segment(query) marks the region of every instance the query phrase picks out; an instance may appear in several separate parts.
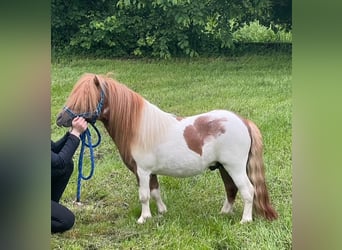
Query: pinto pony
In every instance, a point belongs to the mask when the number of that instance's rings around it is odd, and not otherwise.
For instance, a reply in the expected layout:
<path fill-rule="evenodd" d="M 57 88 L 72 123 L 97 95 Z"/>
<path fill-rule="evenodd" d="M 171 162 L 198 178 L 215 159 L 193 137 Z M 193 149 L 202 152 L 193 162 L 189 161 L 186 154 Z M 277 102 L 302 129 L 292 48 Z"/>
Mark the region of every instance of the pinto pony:
<path fill-rule="evenodd" d="M 271 205 L 265 181 L 264 165 L 262 155 L 262 139 L 260 131 L 254 123 L 232 112 L 224 110 L 215 110 L 210 112 L 188 117 L 179 117 L 163 111 L 146 100 L 140 95 L 108 76 L 91 74 L 87 73 L 83 75 L 75 85 L 67 100 L 64 108 L 57 117 L 57 125 L 69 127 L 74 116 L 82 116 L 89 121 L 100 120 L 103 124 L 116 145 L 123 161 L 128 168 L 136 175 L 139 186 L 139 198 L 142 208 L 138 223 L 144 223 L 151 215 L 149 203 L 150 197 L 155 198 L 159 214 L 168 211 L 161 197 L 157 175 L 164 175 L 178 177 L 185 177 L 197 175 L 209 168 L 213 170 L 218 168 L 225 186 L 226 198 L 220 213 L 231 213 L 238 190 L 240 192 L 244 205 L 241 223 L 252 221 L 252 213 L 253 203 L 257 212 L 269 220 L 276 219 L 278 215 Z"/>

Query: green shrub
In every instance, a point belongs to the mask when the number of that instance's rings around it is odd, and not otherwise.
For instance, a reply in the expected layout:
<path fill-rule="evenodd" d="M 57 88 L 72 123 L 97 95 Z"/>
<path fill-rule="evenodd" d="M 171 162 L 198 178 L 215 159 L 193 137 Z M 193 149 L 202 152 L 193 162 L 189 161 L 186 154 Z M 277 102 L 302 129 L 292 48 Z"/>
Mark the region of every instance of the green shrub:
<path fill-rule="evenodd" d="M 274 41 L 291 40 L 290 34 L 282 30 L 271 29 L 261 25 L 256 21 L 244 25 L 236 31 L 240 24 L 253 18 L 265 22 L 266 14 L 269 7 L 268 0 L 259 1 L 245 0 L 241 1 L 201 0 L 112 0 L 90 1 L 74 1 L 52 0 L 51 5 L 51 42 L 53 55 L 64 55 L 68 54 L 84 56 L 109 57 L 146 57 L 169 58 L 175 56 L 195 57 L 199 55 L 211 55 L 224 54 L 234 49 L 234 42 L 270 42 Z"/>
<path fill-rule="evenodd" d="M 282 27 L 278 25 L 274 25 L 274 29 L 272 29 L 271 25 L 268 27 L 260 24 L 258 20 L 253 21 L 248 24 L 244 23 L 244 25 L 238 29 L 233 33 L 233 41 L 236 42 L 250 43 L 253 42 L 259 43 L 282 42 L 292 42 L 292 35 L 291 31 L 287 32 Z"/>

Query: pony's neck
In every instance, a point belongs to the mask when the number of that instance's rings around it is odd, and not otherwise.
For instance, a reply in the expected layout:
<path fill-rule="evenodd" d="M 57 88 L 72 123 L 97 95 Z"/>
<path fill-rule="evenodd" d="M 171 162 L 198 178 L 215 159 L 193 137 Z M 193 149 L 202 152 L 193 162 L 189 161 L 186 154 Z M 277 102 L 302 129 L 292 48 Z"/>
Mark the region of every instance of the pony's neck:
<path fill-rule="evenodd" d="M 163 111 L 153 104 L 145 100 L 145 104 L 142 112 L 139 129 L 136 135 L 136 140 L 133 146 L 143 151 L 148 151 L 150 150 L 162 141 L 167 132 L 172 125 L 177 122 L 176 117 L 169 113 Z"/>
<path fill-rule="evenodd" d="M 117 83 L 108 86 L 107 103 L 105 109 L 106 111 L 104 116 L 101 120 L 109 134 L 112 138 L 116 145 L 124 162 L 128 165 L 132 162 L 132 147 L 145 151 L 150 149 L 160 142 L 168 129 L 172 123 L 177 122 L 176 118 L 171 114 L 164 112 L 154 105 L 150 103 L 138 94 L 121 84 Z"/>
<path fill-rule="evenodd" d="M 144 99 L 138 94 L 121 84 L 111 79 L 108 80 L 106 99 L 105 105 L 101 119 L 100 119 L 103 123 L 110 136 L 111 136 L 117 147 L 124 162 L 129 166 L 132 161 L 131 152 L 131 145 L 134 143 L 139 126 L 142 112 L 144 105 Z"/>

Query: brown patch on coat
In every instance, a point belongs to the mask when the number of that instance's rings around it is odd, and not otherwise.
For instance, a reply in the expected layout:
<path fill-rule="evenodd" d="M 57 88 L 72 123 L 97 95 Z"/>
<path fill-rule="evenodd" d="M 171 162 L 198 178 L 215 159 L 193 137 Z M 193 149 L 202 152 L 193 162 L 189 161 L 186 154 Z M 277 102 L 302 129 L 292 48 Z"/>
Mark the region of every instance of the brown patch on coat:
<path fill-rule="evenodd" d="M 177 121 L 180 121 L 184 119 L 183 117 L 178 116 L 176 117 Z"/>
<path fill-rule="evenodd" d="M 188 125 L 185 129 L 183 135 L 188 146 L 188 148 L 202 156 L 202 148 L 205 142 L 208 137 L 213 137 L 215 138 L 226 132 L 222 122 L 227 121 L 226 118 L 215 119 L 211 120 L 210 116 L 200 116 L 195 120 L 193 125 Z"/>

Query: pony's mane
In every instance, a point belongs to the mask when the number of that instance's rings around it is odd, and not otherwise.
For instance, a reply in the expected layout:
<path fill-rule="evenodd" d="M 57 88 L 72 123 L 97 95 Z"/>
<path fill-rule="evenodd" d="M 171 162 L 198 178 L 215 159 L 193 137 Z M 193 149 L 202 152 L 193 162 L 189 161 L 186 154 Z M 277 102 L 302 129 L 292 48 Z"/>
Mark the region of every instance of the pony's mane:
<path fill-rule="evenodd" d="M 124 85 L 109 77 L 109 75 L 97 75 L 101 88 L 107 92 L 105 100 L 107 111 L 108 112 L 106 118 L 103 122 L 108 132 L 116 144 L 123 160 L 126 164 L 130 164 L 131 160 L 131 145 L 135 140 L 137 131 L 140 123 L 141 111 L 144 105 L 144 99 L 138 94 L 128 88 Z"/>
<path fill-rule="evenodd" d="M 175 116 L 169 113 L 164 112 L 154 105 L 145 100 L 145 106 L 143 110 L 139 131 L 136 142 L 137 145 L 141 151 L 148 151 L 156 144 L 160 143 L 163 139 L 166 134 L 168 134 L 167 131 L 175 122 L 178 122 Z"/>
<path fill-rule="evenodd" d="M 94 75 L 86 73 L 80 78 L 74 86 L 69 97 L 68 98 L 65 105 L 76 113 L 80 113 L 91 112 L 95 111 L 97 106 L 100 95 L 99 91 L 94 82 Z"/>
<path fill-rule="evenodd" d="M 100 97 L 101 89 L 105 95 L 104 106 L 100 118 L 119 150 L 121 156 L 126 165 L 131 165 L 132 161 L 132 157 L 131 153 L 132 147 L 137 147 L 141 150 L 148 150 L 161 140 L 165 132 L 172 123 L 177 121 L 174 116 L 159 109 L 159 108 L 145 100 L 142 96 L 110 77 L 110 75 L 98 75 L 86 73 L 77 81 L 65 105 L 76 113 L 81 113 L 92 112 L 96 110 Z"/>
<path fill-rule="evenodd" d="M 131 149 L 133 146 L 137 146 L 142 150 L 148 149 L 154 145 L 165 133 L 165 130 L 170 123 L 170 119 L 174 121 L 175 119 L 169 114 L 162 111 L 158 108 L 147 101 L 140 95 L 114 79 L 110 78 L 109 75 L 98 75 L 99 82 L 103 89 L 107 90 L 107 96 L 106 100 L 108 109 L 108 121 L 104 123 L 109 133 L 115 142 L 124 161 L 130 161 L 131 155 Z"/>

